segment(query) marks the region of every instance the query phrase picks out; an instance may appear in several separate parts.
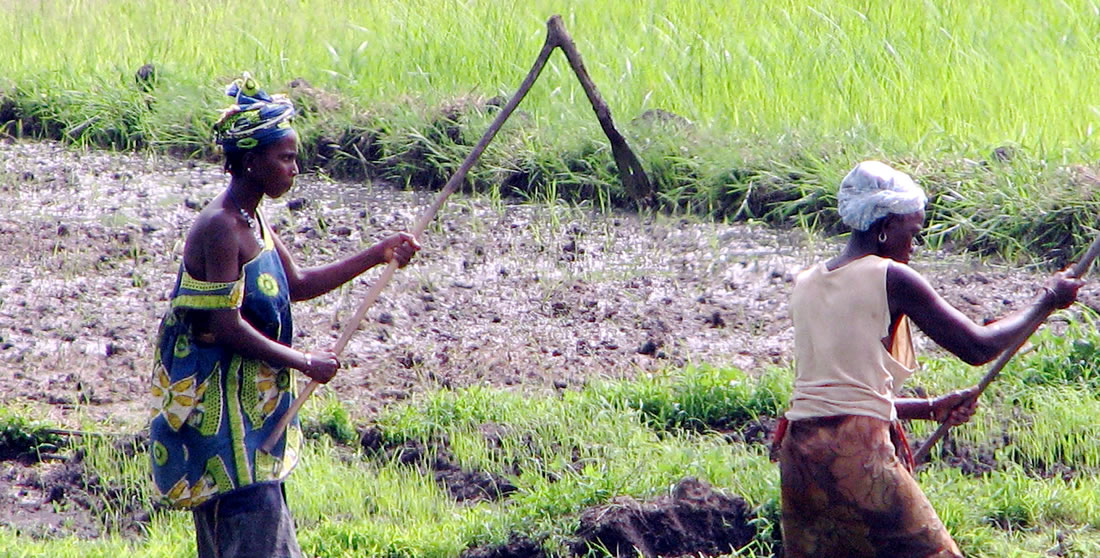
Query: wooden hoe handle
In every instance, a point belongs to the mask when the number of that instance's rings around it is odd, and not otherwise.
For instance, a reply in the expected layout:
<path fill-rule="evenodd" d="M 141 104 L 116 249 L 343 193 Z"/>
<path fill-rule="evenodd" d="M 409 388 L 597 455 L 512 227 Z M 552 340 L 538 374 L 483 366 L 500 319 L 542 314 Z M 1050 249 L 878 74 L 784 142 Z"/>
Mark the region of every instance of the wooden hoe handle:
<path fill-rule="evenodd" d="M 410 233 L 415 237 L 419 237 L 444 204 L 447 198 L 459 188 L 469 171 L 508 118 L 512 114 L 539 76 L 551 53 L 559 44 L 559 34 L 555 32 L 555 20 L 562 33 L 559 16 L 554 16 L 549 20 L 547 39 L 534 64 L 516 92 L 493 121 L 488 129 L 438 195 L 432 204 L 418 219 Z M 392 278 L 398 266 L 397 261 L 391 261 L 369 291 L 353 316 L 346 322 L 341 336 L 333 347 L 333 352 L 339 355 L 357 329 L 369 309 L 378 298 L 381 292 Z M 286 428 L 306 400 L 320 383 L 312 379 L 287 410 L 260 449 L 269 453 L 282 437 Z"/>
<path fill-rule="evenodd" d="M 1026 342 L 1038 327 L 1043 323 L 1053 310 L 1051 310 L 1037 317 L 1009 346 L 1005 351 L 1000 354 L 980 381 L 978 385 L 978 392 L 975 397 L 980 396 L 1012 358 L 1015 354 Z M 932 447 L 947 434 L 952 426 L 947 422 L 942 422 L 935 431 L 921 446 L 914 454 L 913 458 L 916 463 L 922 463 L 927 457 Z M 1073 267 L 1070 271 L 1071 276 L 1080 278 L 1087 272 L 1092 263 L 1100 252 L 1100 235 L 1092 243 L 1083 257 Z"/>

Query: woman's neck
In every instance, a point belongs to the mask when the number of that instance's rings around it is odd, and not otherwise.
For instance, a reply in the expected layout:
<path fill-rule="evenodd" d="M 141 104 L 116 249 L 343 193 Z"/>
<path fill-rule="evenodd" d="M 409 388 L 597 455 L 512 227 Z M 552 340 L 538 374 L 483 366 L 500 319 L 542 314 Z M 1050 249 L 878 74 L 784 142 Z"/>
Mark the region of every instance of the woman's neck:
<path fill-rule="evenodd" d="M 227 189 L 227 196 L 231 202 L 243 213 L 250 217 L 255 217 L 257 208 L 262 198 L 263 194 L 248 186 L 241 180 L 237 178 L 232 178 Z"/>
<path fill-rule="evenodd" d="M 849 238 L 849 240 L 844 249 L 840 254 L 826 262 L 826 266 L 830 271 L 869 255 L 878 255 L 878 244 L 873 236 L 865 233 L 861 233 L 853 232 Z"/>

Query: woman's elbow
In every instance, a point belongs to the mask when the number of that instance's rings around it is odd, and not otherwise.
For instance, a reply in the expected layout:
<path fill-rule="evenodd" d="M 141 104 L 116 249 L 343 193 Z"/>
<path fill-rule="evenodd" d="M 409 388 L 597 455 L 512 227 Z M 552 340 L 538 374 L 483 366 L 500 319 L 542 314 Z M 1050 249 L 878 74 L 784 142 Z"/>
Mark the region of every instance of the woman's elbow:
<path fill-rule="evenodd" d="M 968 364 L 973 366 L 977 366 L 985 364 L 991 361 L 999 355 L 1001 351 L 1000 348 L 984 344 L 975 343 L 965 346 L 965 349 L 955 353 L 959 358 Z"/>
<path fill-rule="evenodd" d="M 222 310 L 211 311 L 208 323 L 209 332 L 215 343 L 230 345 L 241 336 L 242 320 L 237 310 L 230 310 L 226 309 Z"/>

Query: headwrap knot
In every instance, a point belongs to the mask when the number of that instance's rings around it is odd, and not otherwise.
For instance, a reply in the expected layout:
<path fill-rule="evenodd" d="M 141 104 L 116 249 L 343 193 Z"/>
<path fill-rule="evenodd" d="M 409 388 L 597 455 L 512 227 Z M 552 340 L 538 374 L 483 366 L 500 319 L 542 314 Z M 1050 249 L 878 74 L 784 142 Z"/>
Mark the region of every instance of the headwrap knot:
<path fill-rule="evenodd" d="M 244 72 L 241 78 L 235 80 L 226 87 L 226 94 L 235 99 L 235 104 L 224 110 L 219 120 L 215 123 L 214 128 L 217 143 L 223 146 L 227 154 L 251 149 L 273 143 L 292 131 L 290 120 L 296 113 L 292 102 L 285 95 L 269 95 L 261 89 L 259 84 L 248 72 Z"/>
<path fill-rule="evenodd" d="M 858 164 L 843 180 L 837 195 L 838 211 L 843 222 L 854 230 L 865 231 L 877 220 L 889 214 L 906 214 L 923 209 L 928 201 L 925 193 L 913 180 L 909 175 L 878 161 L 865 161 Z"/>

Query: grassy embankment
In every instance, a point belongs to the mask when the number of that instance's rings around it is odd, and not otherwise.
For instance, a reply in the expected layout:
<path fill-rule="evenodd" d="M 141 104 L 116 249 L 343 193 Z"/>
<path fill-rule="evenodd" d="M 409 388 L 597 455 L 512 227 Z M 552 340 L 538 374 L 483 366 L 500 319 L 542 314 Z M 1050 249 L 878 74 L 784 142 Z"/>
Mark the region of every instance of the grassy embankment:
<path fill-rule="evenodd" d="M 832 188 L 855 160 L 879 156 L 913 172 L 933 194 L 929 240 L 1007 256 L 1058 260 L 1085 243 L 1095 209 L 1088 166 L 1095 156 L 1096 13 L 1087 3 L 897 3 L 861 12 L 851 3 L 736 2 L 532 4 L 520 10 L 498 3 L 437 4 L 268 2 L 260 9 L 201 2 L 94 2 L 5 2 L 0 31 L 16 48 L 0 61 L 3 131 L 16 136 L 60 138 L 75 144 L 161 150 L 210 157 L 209 126 L 224 101 L 217 89 L 239 69 L 249 69 L 278 92 L 293 78 L 304 77 L 315 88 L 298 99 L 308 109 L 300 122 L 308 163 L 331 174 L 378 176 L 422 188 L 440 184 L 489 122 L 482 99 L 512 92 L 542 42 L 544 18 L 560 10 L 618 120 L 659 186 L 655 203 L 665 210 L 829 228 Z M 526 400 L 515 394 L 480 390 L 441 393 L 388 411 L 377 421 L 388 441 L 445 436 L 463 466 L 514 474 L 518 491 L 502 502 L 458 505 L 416 467 L 367 457 L 324 437 L 311 443 L 289 492 L 306 551 L 323 556 L 453 556 L 469 545 L 502 541 L 512 532 L 526 533 L 555 550 L 570 536 L 579 510 L 621 494 L 650 497 L 688 474 L 745 497 L 761 514 L 759 541 L 744 555 L 769 556 L 775 519 L 777 475 L 761 446 L 732 443 L 700 425 L 732 427 L 757 415 L 774 416 L 789 390 L 789 370 L 745 376 L 739 371 L 701 369 L 616 384 L 599 384 L 559 399 Z M 974 423 L 957 430 L 958 447 L 989 449 L 986 474 L 968 475 L 938 459 L 922 473 L 920 481 L 969 556 L 1096 555 L 1100 550 L 1096 426 L 1100 389 L 1093 363 L 1100 340 L 1087 323 L 1061 339 L 1049 337 L 998 383 Z M 557 57 L 517 116 L 472 176 L 473 187 L 489 193 L 610 205 L 638 205 L 619 190 L 601 134 L 564 62 Z M 142 540 L 35 540 L 0 530 L 0 550 L 15 556 L 186 556 L 193 545 L 186 515 L 157 513 Z M 146 456 L 122 457 L 106 445 L 88 442 L 88 463 L 102 480 L 123 487 L 123 497 L 148 504 Z M 916 383 L 935 393 L 966 383 L 973 370 L 933 359 Z M 338 401 L 310 405 L 310 421 L 350 428 Z M 158 80 L 150 92 L 137 89 L 132 73 L 147 61 L 158 66 Z M 694 122 L 632 120 L 648 109 L 664 109 Z M 477 428 L 488 421 L 505 427 L 499 447 L 490 447 Z"/>
<path fill-rule="evenodd" d="M 456 503 L 418 460 L 406 463 L 397 455 L 363 451 L 356 442 L 356 428 L 344 407 L 332 398 L 310 404 L 305 424 L 316 434 L 288 490 L 302 544 L 310 555 L 329 557 L 376 556 L 453 557 L 469 546 L 504 543 L 516 534 L 532 538 L 552 553 L 561 552 L 574 537 L 580 511 L 625 494 L 642 500 L 663 494 L 684 476 L 694 476 L 747 500 L 756 515 L 757 539 L 735 556 L 771 556 L 777 529 L 778 474 L 762 445 L 730 437 L 758 419 L 777 416 L 790 392 L 790 370 L 772 369 L 755 378 L 736 370 L 701 367 L 629 381 L 599 382 L 557 398 L 529 399 L 511 392 L 479 388 L 439 392 L 386 410 L 375 422 L 377 446 L 391 447 L 414 440 L 444 450 L 463 468 L 503 475 L 517 490 L 498 502 Z M 1100 341 L 1094 324 L 1088 321 L 1070 326 L 1073 340 L 1040 333 L 1035 347 L 992 386 L 973 422 L 954 431 L 946 455 L 935 450 L 932 463 L 921 471 L 919 481 L 968 556 L 1096 556 L 1100 548 L 1100 452 L 1093 442 L 1100 433 L 1093 418 L 1100 412 L 1100 372 L 1095 363 Z M 0 547 L 7 556 L 187 556 L 193 544 L 187 514 L 157 512 L 142 539 L 36 540 L 0 529 Z M 84 442 L 89 468 L 103 482 L 120 489 L 114 507 L 135 501 L 149 507 L 147 455 L 124 456 L 101 441 Z M 975 371 L 953 360 L 930 360 L 912 388 L 938 393 L 971 380 Z M 928 434 L 927 424 L 911 423 L 916 439 Z M 24 422 L 15 426 L 26 432 L 35 430 Z"/>
<path fill-rule="evenodd" d="M 74 2 L 6 2 L 0 31 L 14 47 L 0 62 L 0 120 L 7 135 L 62 138 L 75 144 L 162 150 L 210 157 L 209 129 L 217 109 L 227 104 L 219 89 L 241 69 L 249 69 L 273 91 L 291 91 L 307 112 L 300 122 L 308 165 L 336 175 L 381 177 L 416 187 L 438 187 L 489 123 L 487 98 L 510 95 L 529 67 L 544 37 L 544 20 L 562 11 L 594 78 L 658 187 L 653 197 L 630 197 L 618 185 L 605 141 L 578 85 L 558 54 L 516 116 L 471 176 L 473 188 L 497 194 L 621 206 L 649 206 L 731 220 L 752 219 L 831 230 L 835 223 L 831 195 L 840 178 L 859 158 L 882 157 L 915 174 L 931 192 L 929 242 L 1017 259 L 1064 262 L 1090 238 L 1097 204 L 1091 190 L 1098 180 L 1090 164 L 1096 157 L 1097 18 L 1089 2 L 1036 3 L 1017 0 L 981 6 L 959 1 L 871 5 L 855 1 L 788 2 L 532 2 L 519 7 L 489 2 L 262 2 L 247 9 L 215 2 L 85 0 Z M 135 83 L 134 72 L 146 62 L 156 65 L 157 79 L 146 92 Z M 654 108 L 670 112 L 680 118 L 638 118 Z M 304 78 L 312 86 L 288 88 L 294 78 Z"/>

